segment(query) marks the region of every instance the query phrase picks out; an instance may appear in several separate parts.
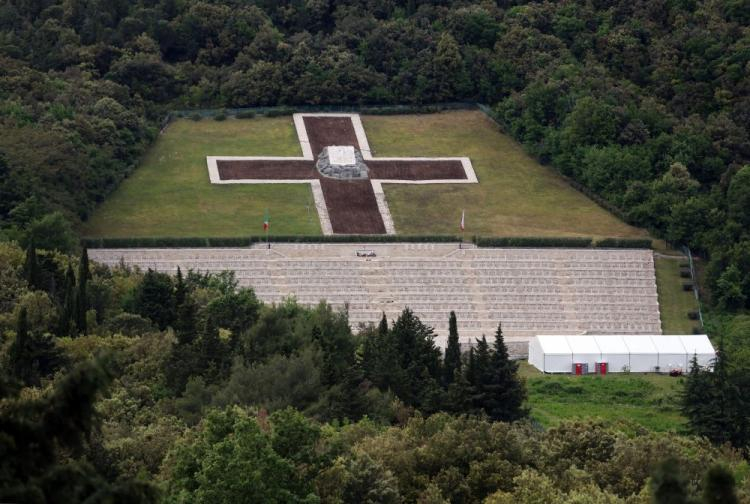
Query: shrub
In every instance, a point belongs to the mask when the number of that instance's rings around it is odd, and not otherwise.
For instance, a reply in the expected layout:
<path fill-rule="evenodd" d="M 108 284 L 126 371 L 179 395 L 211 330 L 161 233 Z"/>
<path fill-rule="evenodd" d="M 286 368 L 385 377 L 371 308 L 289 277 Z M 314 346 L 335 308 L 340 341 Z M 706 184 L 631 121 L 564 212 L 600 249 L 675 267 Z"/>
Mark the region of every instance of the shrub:
<path fill-rule="evenodd" d="M 687 282 L 682 284 L 683 291 L 691 291 L 693 288 L 693 283 L 691 282 Z"/>
<path fill-rule="evenodd" d="M 290 115 L 294 113 L 293 109 L 287 108 L 274 108 L 266 111 L 265 114 L 266 117 L 276 117 Z"/>
<path fill-rule="evenodd" d="M 198 113 L 195 113 L 190 116 L 190 119 L 194 121 L 198 121 L 202 120 L 202 116 Z"/>
<path fill-rule="evenodd" d="M 681 269 L 680 272 L 680 277 L 683 278 L 691 278 L 691 274 L 689 269 Z"/>
<path fill-rule="evenodd" d="M 688 318 L 691 320 L 698 320 L 699 318 L 699 314 L 698 312 L 693 310 L 688 312 Z"/>
<path fill-rule="evenodd" d="M 243 111 L 238 113 L 234 116 L 238 119 L 251 119 L 255 117 L 256 113 L 253 111 Z"/>
<path fill-rule="evenodd" d="M 217 114 L 212 118 L 216 121 L 222 121 L 226 120 L 227 116 L 222 112 L 222 113 Z"/>
<path fill-rule="evenodd" d="M 106 325 L 106 329 L 113 334 L 121 334 L 127 336 L 135 336 L 144 334 L 154 331 L 151 321 L 136 314 L 125 312 L 120 314 L 119 314 L 109 320 Z"/>

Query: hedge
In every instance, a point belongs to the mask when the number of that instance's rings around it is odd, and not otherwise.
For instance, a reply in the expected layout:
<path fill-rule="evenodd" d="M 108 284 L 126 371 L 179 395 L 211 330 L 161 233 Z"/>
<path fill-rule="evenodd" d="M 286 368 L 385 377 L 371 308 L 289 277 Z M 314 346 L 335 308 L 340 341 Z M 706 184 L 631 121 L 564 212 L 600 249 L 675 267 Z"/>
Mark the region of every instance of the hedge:
<path fill-rule="evenodd" d="M 652 241 L 649 239 L 627 238 L 606 238 L 595 242 L 594 246 L 598 248 L 643 248 L 652 249 Z"/>
<path fill-rule="evenodd" d="M 246 247 L 256 243 L 263 243 L 267 240 L 265 236 L 250 236 L 246 237 L 146 237 L 124 238 L 83 238 L 81 242 L 82 246 L 88 248 L 173 248 L 188 247 L 192 248 L 207 247 Z M 422 243 L 440 243 L 459 242 L 461 237 L 444 235 L 423 235 L 419 236 L 385 235 L 341 235 L 321 236 L 317 235 L 277 236 L 272 235 L 269 240 L 273 243 L 392 243 L 399 242 Z"/>
<path fill-rule="evenodd" d="M 226 247 L 247 247 L 255 243 L 262 243 L 266 241 L 266 236 L 249 236 L 245 237 L 150 237 L 118 238 L 82 238 L 81 245 L 88 248 L 175 248 Z M 479 247 L 578 248 L 600 247 L 627 248 L 650 248 L 652 241 L 640 239 L 605 239 L 595 242 L 589 237 L 487 237 L 475 236 L 472 241 Z M 455 243 L 461 241 L 461 237 L 448 235 L 331 235 L 327 236 L 313 235 L 272 235 L 269 241 L 277 243 L 396 243 L 400 242 L 415 243 Z"/>
<path fill-rule="evenodd" d="M 592 246 L 592 238 L 582 237 L 485 237 L 475 236 L 474 243 L 479 247 L 553 247 L 576 248 L 586 248 Z"/>

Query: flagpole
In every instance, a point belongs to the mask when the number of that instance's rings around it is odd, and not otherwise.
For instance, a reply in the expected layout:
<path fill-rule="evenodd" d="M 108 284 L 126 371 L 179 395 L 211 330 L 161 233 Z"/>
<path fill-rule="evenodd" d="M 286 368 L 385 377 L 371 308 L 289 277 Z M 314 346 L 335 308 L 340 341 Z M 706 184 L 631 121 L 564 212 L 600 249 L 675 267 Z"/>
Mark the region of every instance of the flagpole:
<path fill-rule="evenodd" d="M 462 209 L 462 213 L 460 225 L 461 233 L 461 240 L 459 246 L 460 249 L 462 249 L 463 242 L 465 238 L 465 224 L 464 220 L 465 216 L 465 210 Z"/>

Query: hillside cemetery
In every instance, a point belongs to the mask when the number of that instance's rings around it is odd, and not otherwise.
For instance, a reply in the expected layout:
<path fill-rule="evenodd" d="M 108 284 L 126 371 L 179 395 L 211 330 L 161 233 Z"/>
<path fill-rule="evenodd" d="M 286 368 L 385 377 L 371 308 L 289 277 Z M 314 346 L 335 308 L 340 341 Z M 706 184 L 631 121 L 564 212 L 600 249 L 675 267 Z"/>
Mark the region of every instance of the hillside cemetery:
<path fill-rule="evenodd" d="M 459 248 L 457 244 L 279 244 L 268 249 L 262 244 L 247 248 L 146 249 L 92 249 L 89 254 L 93 260 L 115 266 L 121 263 L 174 274 L 178 268 L 206 272 L 233 271 L 240 285 L 252 287 L 260 299 L 269 303 L 280 303 L 291 296 L 304 305 L 313 305 L 325 300 L 336 308 L 348 310 L 350 323 L 356 328 L 360 323 L 377 323 L 383 313 L 392 320 L 407 306 L 436 331 L 438 344 L 444 347 L 447 336 L 449 311 L 456 310 L 461 343 L 468 344 L 484 334 L 491 337 L 500 321 L 509 344 L 520 343 L 524 354 L 527 340 L 538 334 L 578 334 L 585 331 L 620 334 L 661 334 L 661 329 L 652 251 L 633 249 L 575 249 Z M 361 254 L 362 249 L 373 254 Z"/>

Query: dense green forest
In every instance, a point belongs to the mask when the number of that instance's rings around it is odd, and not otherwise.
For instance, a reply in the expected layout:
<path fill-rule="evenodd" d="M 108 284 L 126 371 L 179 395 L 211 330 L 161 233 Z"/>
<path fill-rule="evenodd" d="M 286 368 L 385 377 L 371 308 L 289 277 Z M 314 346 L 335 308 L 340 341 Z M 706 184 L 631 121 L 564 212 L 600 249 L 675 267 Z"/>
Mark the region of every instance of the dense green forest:
<path fill-rule="evenodd" d="M 460 350 L 455 316 L 451 313 L 449 343 L 443 356 L 435 345 L 432 331 L 407 309 L 394 321 L 381 320 L 352 332 L 345 312 L 336 312 L 325 304 L 306 309 L 292 301 L 272 306 L 261 304 L 250 289 L 239 288 L 232 274 L 166 274 L 90 264 L 85 252 L 79 257 L 0 243 L 0 330 L 5 337 L 0 348 L 0 500 L 12 502 L 328 502 L 648 503 L 659 495 L 690 497 L 704 503 L 750 501 L 750 467 L 744 457 L 750 441 L 750 415 L 743 397 L 750 373 L 722 357 L 715 373 L 694 370 L 687 379 L 683 407 L 691 432 L 655 433 L 627 422 L 565 422 L 545 430 L 529 417 L 524 383 L 504 344 L 501 326 L 489 343 L 484 337 L 466 353 Z"/>
<path fill-rule="evenodd" d="M 628 220 L 676 244 L 686 244 L 710 258 L 705 291 L 717 307 L 732 310 L 750 306 L 750 168 L 743 169 L 750 157 L 750 8 L 745 1 L 475 2 L 409 0 L 249 2 L 156 1 L 10 0 L 0 5 L 0 220 L 5 236 L 23 239 L 31 231 L 49 247 L 63 248 L 73 243 L 65 237 L 65 220 L 75 226 L 135 168 L 139 156 L 155 137 L 168 110 L 176 108 L 276 105 L 427 103 L 463 100 L 489 104 L 507 130 L 537 156 L 622 211 Z"/>
<path fill-rule="evenodd" d="M 323 502 L 721 502 L 750 501 L 748 400 L 750 344 L 750 204 L 750 5 L 746 0 L 702 1 L 693 0 L 517 2 L 354 0 L 237 1 L 7 0 L 0 4 L 0 391 L 0 500 L 26 502 Z M 686 378 L 684 405 L 690 433 L 660 434 L 613 424 L 567 423 L 545 430 L 528 418 L 525 389 L 498 333 L 462 355 L 454 339 L 444 356 L 435 348 L 431 331 L 409 312 L 352 334 L 345 315 L 327 307 L 265 306 L 228 276 L 185 273 L 180 278 L 90 264 L 80 252 L 75 228 L 131 173 L 173 109 L 303 105 L 429 104 L 450 101 L 487 103 L 502 126 L 532 153 L 637 224 L 675 244 L 687 244 L 707 259 L 703 292 L 711 307 L 707 330 L 723 342 L 716 374 L 695 372 Z"/>

